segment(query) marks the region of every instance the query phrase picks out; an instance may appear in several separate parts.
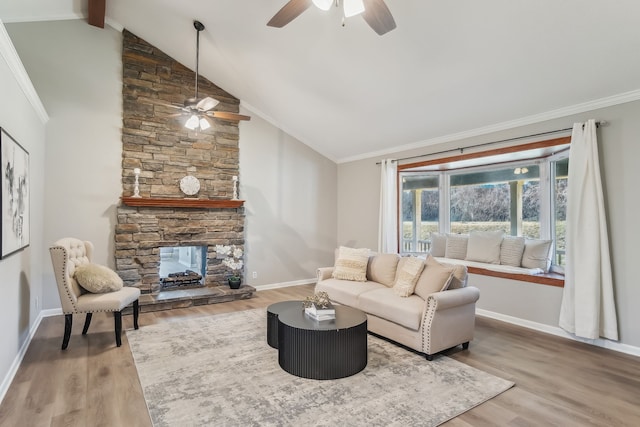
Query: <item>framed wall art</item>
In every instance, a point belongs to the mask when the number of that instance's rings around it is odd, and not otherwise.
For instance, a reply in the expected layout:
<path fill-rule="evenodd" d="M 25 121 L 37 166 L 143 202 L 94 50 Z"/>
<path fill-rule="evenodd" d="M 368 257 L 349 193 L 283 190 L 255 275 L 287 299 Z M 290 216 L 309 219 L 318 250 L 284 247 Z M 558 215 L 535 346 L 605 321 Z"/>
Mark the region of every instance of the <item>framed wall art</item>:
<path fill-rule="evenodd" d="M 30 242 L 30 198 L 29 153 L 1 127 L 0 130 L 0 155 L 1 175 L 0 184 L 2 189 L 0 203 L 2 224 L 0 229 L 1 237 L 1 246 L 0 259 L 5 257 L 28 246 Z"/>

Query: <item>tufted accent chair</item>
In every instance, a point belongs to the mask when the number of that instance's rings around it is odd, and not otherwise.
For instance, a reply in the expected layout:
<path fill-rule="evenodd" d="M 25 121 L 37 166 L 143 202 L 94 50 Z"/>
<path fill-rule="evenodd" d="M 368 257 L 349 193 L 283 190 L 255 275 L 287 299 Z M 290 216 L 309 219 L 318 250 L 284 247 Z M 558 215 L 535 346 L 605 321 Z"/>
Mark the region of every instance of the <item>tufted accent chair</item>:
<path fill-rule="evenodd" d="M 59 293 L 63 312 L 65 316 L 65 328 L 62 349 L 66 349 L 70 338 L 73 314 L 86 313 L 85 323 L 82 332 L 84 336 L 87 332 L 94 312 L 114 312 L 116 345 L 121 347 L 122 310 L 133 302 L 133 312 L 134 328 L 138 330 L 139 301 L 140 289 L 132 287 L 124 287 L 118 291 L 99 294 L 89 293 L 80 286 L 74 278 L 74 271 L 77 266 L 91 262 L 94 247 L 92 243 L 74 238 L 64 238 L 59 240 L 49 249 Z"/>

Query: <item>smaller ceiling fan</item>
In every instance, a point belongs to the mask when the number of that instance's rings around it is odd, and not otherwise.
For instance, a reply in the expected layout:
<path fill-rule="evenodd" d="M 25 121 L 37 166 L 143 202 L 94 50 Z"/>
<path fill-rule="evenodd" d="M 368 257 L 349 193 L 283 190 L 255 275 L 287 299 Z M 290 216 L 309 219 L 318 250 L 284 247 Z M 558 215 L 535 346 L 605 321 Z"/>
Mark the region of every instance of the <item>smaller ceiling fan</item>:
<path fill-rule="evenodd" d="M 195 97 L 186 99 L 183 106 L 170 104 L 170 107 L 182 109 L 181 113 L 174 114 L 173 116 L 189 116 L 184 126 L 191 130 L 205 130 L 212 127 L 206 117 L 216 118 L 224 120 L 233 121 L 250 120 L 250 116 L 243 115 L 224 111 L 212 111 L 220 102 L 212 97 L 198 98 L 199 56 L 199 44 L 200 32 L 206 28 L 200 21 L 194 20 L 193 25 L 197 32 L 196 45 L 196 59 L 195 82 Z"/>
<path fill-rule="evenodd" d="M 337 8 L 342 1 L 343 5 L 343 26 L 345 18 L 361 14 L 367 23 L 377 34 L 382 35 L 396 28 L 396 24 L 390 11 L 383 0 L 294 0 L 289 0 L 271 19 L 267 24 L 268 26 L 280 28 L 288 24 L 306 10 L 313 4 L 321 10 L 328 11 L 334 4 Z"/>

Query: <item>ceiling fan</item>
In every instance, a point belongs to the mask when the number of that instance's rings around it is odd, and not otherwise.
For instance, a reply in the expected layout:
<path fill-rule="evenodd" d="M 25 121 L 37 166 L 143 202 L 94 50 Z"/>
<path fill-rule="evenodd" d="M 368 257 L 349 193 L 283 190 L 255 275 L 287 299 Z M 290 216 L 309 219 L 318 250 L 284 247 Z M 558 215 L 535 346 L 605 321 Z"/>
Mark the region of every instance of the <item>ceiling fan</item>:
<path fill-rule="evenodd" d="M 344 16 L 343 23 L 345 18 L 361 14 L 367 23 L 377 34 L 382 35 L 396 28 L 396 24 L 391 13 L 383 0 L 342 0 Z M 280 28 L 288 24 L 306 10 L 313 4 L 321 10 L 327 11 L 334 5 L 338 7 L 341 0 L 289 0 L 271 19 L 267 24 L 268 26 Z"/>
<path fill-rule="evenodd" d="M 171 104 L 170 107 L 182 109 L 181 113 L 174 114 L 173 116 L 189 116 L 184 126 L 191 130 L 205 130 L 212 127 L 206 117 L 216 118 L 224 120 L 233 121 L 250 120 L 250 116 L 243 115 L 224 111 L 212 111 L 220 102 L 212 97 L 199 98 L 198 88 L 199 66 L 199 44 L 200 32 L 206 28 L 200 21 L 194 20 L 193 25 L 197 32 L 196 45 L 196 59 L 195 82 L 195 97 L 186 99 L 183 106 L 180 106 Z"/>

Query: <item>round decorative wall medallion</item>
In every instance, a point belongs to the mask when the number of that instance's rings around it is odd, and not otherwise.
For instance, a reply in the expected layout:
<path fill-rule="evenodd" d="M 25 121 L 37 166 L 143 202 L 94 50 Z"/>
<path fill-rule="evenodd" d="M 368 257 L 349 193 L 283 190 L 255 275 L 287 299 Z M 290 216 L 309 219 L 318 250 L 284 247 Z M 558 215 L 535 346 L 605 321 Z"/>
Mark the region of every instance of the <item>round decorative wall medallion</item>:
<path fill-rule="evenodd" d="M 200 189 L 200 184 L 199 180 L 195 177 L 190 175 L 187 175 L 180 180 L 180 188 L 183 193 L 189 196 L 193 196 L 193 195 L 197 194 Z"/>

